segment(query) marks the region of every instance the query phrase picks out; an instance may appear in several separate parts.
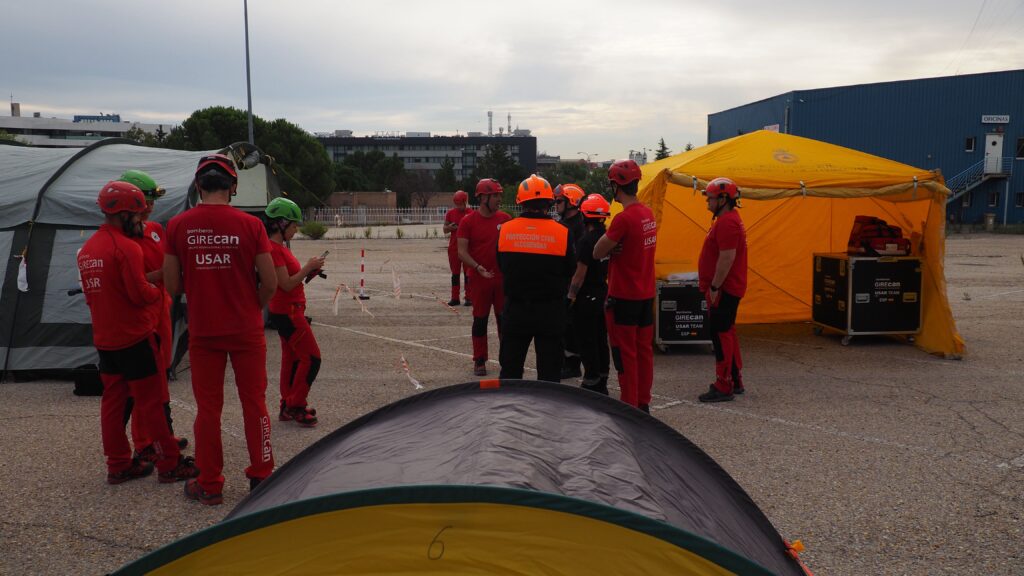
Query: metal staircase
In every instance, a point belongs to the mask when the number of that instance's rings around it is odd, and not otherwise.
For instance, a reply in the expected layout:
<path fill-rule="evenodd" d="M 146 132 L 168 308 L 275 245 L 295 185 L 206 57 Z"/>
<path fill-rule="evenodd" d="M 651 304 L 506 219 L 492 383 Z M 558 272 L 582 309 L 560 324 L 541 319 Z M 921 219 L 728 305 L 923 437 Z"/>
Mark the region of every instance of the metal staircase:
<path fill-rule="evenodd" d="M 985 158 L 945 181 L 951 193 L 946 203 L 951 203 L 989 179 L 996 178 L 1005 178 L 1010 177 L 1013 157 Z"/>

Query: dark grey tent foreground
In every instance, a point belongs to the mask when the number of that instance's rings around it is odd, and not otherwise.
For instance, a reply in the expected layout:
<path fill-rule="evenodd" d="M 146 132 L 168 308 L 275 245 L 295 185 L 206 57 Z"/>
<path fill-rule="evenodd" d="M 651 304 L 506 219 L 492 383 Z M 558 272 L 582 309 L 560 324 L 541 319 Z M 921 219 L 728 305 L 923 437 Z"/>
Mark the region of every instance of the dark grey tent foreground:
<path fill-rule="evenodd" d="M 493 380 L 463 384 L 426 392 L 381 408 L 329 434 L 285 464 L 236 507 L 221 523 L 171 544 L 124 567 L 118 574 L 524 574 L 758 574 L 809 575 L 775 528 L 737 483 L 704 452 L 659 420 L 612 399 L 573 387 L 541 382 Z"/>
<path fill-rule="evenodd" d="M 104 220 L 95 202 L 100 188 L 129 168 L 147 171 L 167 192 L 156 204 L 150 219 L 163 223 L 197 202 L 192 187 L 194 169 L 200 156 L 216 151 L 192 152 L 143 147 L 122 139 L 105 139 L 83 149 L 55 149 L 0 145 L 0 256 L 5 257 L 5 266 L 0 266 L 0 375 L 8 371 L 68 370 L 97 363 L 93 346 L 89 310 L 80 294 L 68 294 L 79 287 L 75 253 Z M 260 209 L 280 193 L 274 175 L 265 165 L 256 163 L 253 167 L 239 172 L 239 192 L 232 204 L 243 209 Z M 26 257 L 22 289 L 17 285 L 22 256 Z"/>

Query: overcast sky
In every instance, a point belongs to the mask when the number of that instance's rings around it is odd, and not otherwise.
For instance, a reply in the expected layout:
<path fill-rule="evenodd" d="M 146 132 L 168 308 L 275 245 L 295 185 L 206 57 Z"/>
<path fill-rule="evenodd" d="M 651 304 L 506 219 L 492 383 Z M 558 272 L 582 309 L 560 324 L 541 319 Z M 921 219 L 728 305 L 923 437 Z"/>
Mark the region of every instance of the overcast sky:
<path fill-rule="evenodd" d="M 311 132 L 351 129 L 359 136 L 384 131 L 487 132 L 487 110 L 494 111 L 494 132 L 512 116 L 512 126 L 533 130 L 539 150 L 569 158 L 622 158 L 632 149 L 653 148 L 662 137 L 672 151 L 706 143 L 706 115 L 791 90 L 1024 68 L 1024 0 L 866 0 L 833 3 L 825 0 L 609 1 L 406 1 L 248 0 L 253 113 L 266 119 L 284 118 Z M 246 108 L 243 0 L 0 0 L 5 23 L 0 61 L 0 93 L 21 103 L 22 114 L 67 117 L 77 114 L 118 113 L 126 120 L 179 124 L 195 110 L 218 104 Z"/>

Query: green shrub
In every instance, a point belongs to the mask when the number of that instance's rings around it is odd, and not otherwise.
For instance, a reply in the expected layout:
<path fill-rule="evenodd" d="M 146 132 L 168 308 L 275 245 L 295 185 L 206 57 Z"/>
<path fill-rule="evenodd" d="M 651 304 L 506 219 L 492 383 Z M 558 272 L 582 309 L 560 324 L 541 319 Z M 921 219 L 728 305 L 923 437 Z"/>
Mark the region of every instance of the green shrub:
<path fill-rule="evenodd" d="M 371 237 L 372 233 L 372 228 L 370 227 L 366 227 L 363 231 L 364 238 L 368 239 Z"/>
<path fill-rule="evenodd" d="M 300 227 L 300 232 L 304 235 L 314 240 L 321 239 L 327 232 L 327 227 L 319 222 L 315 221 L 311 221 L 304 224 Z"/>
<path fill-rule="evenodd" d="M 397 239 L 402 239 L 405 235 L 403 230 L 400 228 L 396 228 L 396 235 Z"/>

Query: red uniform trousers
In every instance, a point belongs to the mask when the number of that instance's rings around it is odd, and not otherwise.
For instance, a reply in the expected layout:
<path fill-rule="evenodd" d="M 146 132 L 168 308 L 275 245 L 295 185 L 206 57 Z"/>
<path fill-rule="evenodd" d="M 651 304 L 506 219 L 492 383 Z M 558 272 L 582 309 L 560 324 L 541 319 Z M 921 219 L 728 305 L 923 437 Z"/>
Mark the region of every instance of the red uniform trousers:
<path fill-rule="evenodd" d="M 274 324 L 278 331 L 282 350 L 280 377 L 280 391 L 282 402 L 289 408 L 307 407 L 309 391 L 319 371 L 321 363 L 321 353 L 314 335 L 304 314 L 305 304 L 292 304 L 290 313 L 286 315 L 278 314 L 271 315 Z"/>
<path fill-rule="evenodd" d="M 501 337 L 501 315 L 504 305 L 503 278 L 497 275 L 489 279 L 475 274 L 470 287 L 473 309 L 472 339 L 473 349 L 473 358 L 476 363 L 485 362 L 488 358 L 487 322 L 493 307 L 499 338 Z"/>
<path fill-rule="evenodd" d="M 134 409 L 140 416 L 139 423 L 146 436 L 156 441 L 157 469 L 162 472 L 174 469 L 177 465 L 180 451 L 164 416 L 161 399 L 161 390 L 166 389 L 166 369 L 154 334 L 146 339 L 127 348 L 115 351 L 100 350 L 100 375 L 104 388 L 101 404 L 101 436 L 109 473 L 118 473 L 132 466 L 132 449 L 125 432 L 125 414 L 129 412 L 128 403 L 133 398 Z"/>
<path fill-rule="evenodd" d="M 606 303 L 605 317 L 613 362 L 617 371 L 621 401 L 636 407 L 643 405 L 649 406 L 652 398 L 653 376 L 653 299 L 641 300 L 627 300 L 609 297 Z"/>
<path fill-rule="evenodd" d="M 164 290 L 163 309 L 159 316 L 156 332 L 165 375 L 162 380 L 161 399 L 162 411 L 173 436 L 174 434 L 169 404 L 170 400 L 166 370 L 170 366 L 173 347 L 171 330 L 170 309 L 172 300 L 169 294 Z M 138 412 L 137 407 L 133 405 L 131 412 L 131 436 L 137 453 L 153 442 L 146 432 L 142 421 L 142 417 Z"/>
<path fill-rule="evenodd" d="M 209 337 L 191 337 L 189 346 L 193 391 L 197 406 L 197 414 L 194 427 L 196 464 L 200 469 L 198 484 L 209 494 L 221 494 L 224 482 L 221 430 L 221 419 L 224 397 L 224 379 L 227 360 L 230 355 L 238 394 L 242 407 L 243 424 L 250 461 L 245 473 L 248 478 L 263 479 L 270 475 L 274 466 L 271 439 L 271 426 L 265 400 L 267 382 L 266 373 L 266 350 L 264 334 L 260 331 L 249 334 Z"/>
<path fill-rule="evenodd" d="M 471 299 L 470 295 L 469 280 L 467 274 L 468 269 L 458 256 L 457 243 L 450 243 L 448 247 L 448 258 L 451 274 L 451 299 L 456 301 L 459 297 L 460 284 L 459 280 L 460 270 L 465 280 L 464 294 L 466 299 Z"/>
<path fill-rule="evenodd" d="M 735 324 L 740 299 L 724 291 L 719 293 L 717 305 L 709 305 L 709 320 L 710 334 L 716 358 L 716 378 L 714 385 L 719 391 L 725 394 L 731 394 L 736 389 L 743 388 L 742 375 L 742 361 Z"/>

